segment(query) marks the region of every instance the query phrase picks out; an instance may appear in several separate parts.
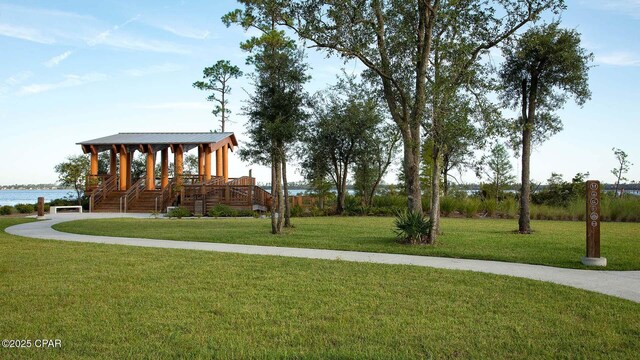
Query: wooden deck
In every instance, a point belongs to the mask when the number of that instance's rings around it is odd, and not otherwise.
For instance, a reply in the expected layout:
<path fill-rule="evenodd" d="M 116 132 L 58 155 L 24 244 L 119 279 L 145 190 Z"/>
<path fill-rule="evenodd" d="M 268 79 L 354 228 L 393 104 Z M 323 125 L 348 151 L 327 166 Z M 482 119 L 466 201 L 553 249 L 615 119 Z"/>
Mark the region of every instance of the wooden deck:
<path fill-rule="evenodd" d="M 118 191 L 117 178 L 113 176 L 100 178 L 98 185 L 93 181 L 90 199 L 90 212 L 140 212 L 157 213 L 166 212 L 167 206 L 180 206 L 188 208 L 195 214 L 206 215 L 208 210 L 220 204 L 226 205 L 237 210 L 269 211 L 271 202 L 271 194 L 255 184 L 255 178 L 245 177 L 229 179 L 226 183 L 222 177 L 213 177 L 208 181 L 202 181 L 197 177 L 185 177 L 181 179 L 182 185 L 177 186 L 176 179 L 171 179 L 168 185 L 164 189 L 146 190 L 146 181 L 144 177 L 135 182 L 127 191 Z"/>

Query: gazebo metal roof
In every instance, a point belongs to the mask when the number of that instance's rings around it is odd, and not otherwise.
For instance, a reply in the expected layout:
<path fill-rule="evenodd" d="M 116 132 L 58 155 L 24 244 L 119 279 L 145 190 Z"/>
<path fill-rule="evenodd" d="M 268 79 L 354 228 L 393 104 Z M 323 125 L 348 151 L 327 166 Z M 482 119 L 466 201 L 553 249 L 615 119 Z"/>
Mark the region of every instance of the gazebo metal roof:
<path fill-rule="evenodd" d="M 120 133 L 78 143 L 86 153 L 90 147 L 94 147 L 98 152 L 109 150 L 114 146 L 122 145 L 132 150 L 137 149 L 141 146 L 150 145 L 158 150 L 176 145 L 182 145 L 186 151 L 202 144 L 212 144 L 215 149 L 217 143 L 230 143 L 231 149 L 238 144 L 233 132 L 204 132 L 200 133 L 192 132 L 164 132 L 162 133 Z"/>

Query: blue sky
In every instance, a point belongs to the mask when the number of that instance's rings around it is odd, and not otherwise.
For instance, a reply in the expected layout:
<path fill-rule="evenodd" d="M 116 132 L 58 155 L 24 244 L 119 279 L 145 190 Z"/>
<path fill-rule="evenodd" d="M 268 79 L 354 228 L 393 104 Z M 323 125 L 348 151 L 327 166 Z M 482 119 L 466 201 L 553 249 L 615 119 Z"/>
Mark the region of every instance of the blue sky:
<path fill-rule="evenodd" d="M 82 153 L 76 142 L 126 131 L 206 131 L 219 127 L 211 114 L 212 104 L 205 100 L 206 94 L 190 86 L 201 77 L 202 69 L 221 59 L 228 59 L 248 73 L 252 70 L 244 64 L 245 55 L 237 45 L 250 36 L 237 27 L 226 28 L 219 20 L 222 15 L 238 6 L 235 1 L 0 1 L 0 44 L 2 63 L 0 70 L 0 119 L 4 159 L 0 164 L 0 184 L 55 182 L 56 175 L 52 168 L 68 155 Z M 537 181 L 546 180 L 552 171 L 563 173 L 567 179 L 577 172 L 590 172 L 593 178 L 609 182 L 614 180 L 609 172 L 615 165 L 611 148 L 615 146 L 626 150 L 634 164 L 628 177 L 640 182 L 640 113 L 636 105 L 640 98 L 640 0 L 618 0 L 614 1 L 568 1 L 568 9 L 562 16 L 562 26 L 577 29 L 582 35 L 583 45 L 593 52 L 596 60 L 589 76 L 593 97 L 582 109 L 570 103 L 560 113 L 565 130 L 534 150 L 532 161 L 532 178 Z M 309 51 L 313 80 L 307 89 L 314 91 L 326 87 L 343 66 L 350 70 L 360 68 L 352 62 L 345 65 L 337 59 L 326 59 L 324 54 Z M 245 78 L 232 83 L 231 108 L 234 112 L 229 130 L 236 132 L 241 147 L 244 139 L 244 119 L 240 114 L 243 102 L 252 88 Z M 269 169 L 241 163 L 233 154 L 230 163 L 231 176 L 245 175 L 250 167 L 260 182 L 269 180 Z M 478 181 L 470 173 L 463 176 L 466 181 Z M 300 180 L 299 174 L 294 172 L 289 178 Z M 518 161 L 513 159 L 515 172 L 519 171 Z"/>

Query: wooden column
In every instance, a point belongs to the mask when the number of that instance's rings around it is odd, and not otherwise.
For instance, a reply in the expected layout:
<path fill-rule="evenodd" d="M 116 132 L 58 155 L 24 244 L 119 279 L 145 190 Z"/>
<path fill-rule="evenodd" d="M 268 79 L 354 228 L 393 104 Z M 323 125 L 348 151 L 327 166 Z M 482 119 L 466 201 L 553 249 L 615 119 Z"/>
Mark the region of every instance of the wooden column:
<path fill-rule="evenodd" d="M 127 149 L 123 147 L 122 146 L 119 150 L 120 160 L 120 190 L 122 191 L 126 191 L 127 189 L 127 177 L 128 159 L 129 157 L 127 153 Z"/>
<path fill-rule="evenodd" d="M 97 176 L 98 174 L 98 154 L 95 148 L 91 147 L 90 164 L 90 175 L 93 176 Z"/>
<path fill-rule="evenodd" d="M 149 145 L 146 150 L 147 150 L 146 161 L 146 190 L 155 190 L 155 154 L 151 146 Z"/>
<path fill-rule="evenodd" d="M 114 176 L 116 175 L 116 170 L 117 166 L 116 161 L 116 151 L 112 148 L 110 151 L 110 158 L 109 175 Z"/>
<path fill-rule="evenodd" d="M 220 148 L 216 150 L 216 175 L 217 177 L 221 177 L 223 176 L 222 172 L 223 167 L 222 166 L 222 148 Z"/>
<path fill-rule="evenodd" d="M 224 145 L 222 149 L 223 149 L 222 153 L 223 163 L 223 175 L 225 183 L 228 181 L 228 145 Z"/>
<path fill-rule="evenodd" d="M 212 154 L 211 145 L 209 144 L 207 145 L 206 145 L 204 150 L 205 152 L 205 162 L 204 166 L 205 170 L 205 174 L 204 177 L 205 181 L 209 181 L 211 178 L 212 174 L 212 170 L 211 163 L 212 159 L 211 152 Z"/>
<path fill-rule="evenodd" d="M 204 156 L 205 156 L 204 152 L 203 145 L 199 145 L 198 148 L 198 171 L 199 181 L 203 181 L 205 177 L 205 161 Z"/>
<path fill-rule="evenodd" d="M 177 185 L 182 185 L 183 181 L 182 174 L 183 176 L 183 149 L 182 145 L 179 145 L 174 148 L 174 166 L 175 180 Z"/>
<path fill-rule="evenodd" d="M 164 189 L 168 186 L 168 181 L 169 183 L 168 176 L 168 148 L 166 148 L 161 151 L 161 188 Z"/>

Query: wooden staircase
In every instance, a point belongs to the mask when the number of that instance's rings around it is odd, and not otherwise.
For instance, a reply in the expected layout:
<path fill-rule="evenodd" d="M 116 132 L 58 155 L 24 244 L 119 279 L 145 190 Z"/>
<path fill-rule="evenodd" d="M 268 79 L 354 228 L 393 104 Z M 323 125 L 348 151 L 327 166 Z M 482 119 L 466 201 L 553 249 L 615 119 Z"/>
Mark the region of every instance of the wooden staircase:
<path fill-rule="evenodd" d="M 116 213 L 121 212 L 121 199 L 125 192 L 126 191 L 112 191 L 106 194 L 106 195 L 98 205 L 96 205 L 94 209 L 91 210 L 94 212 L 111 212 Z"/>
<path fill-rule="evenodd" d="M 159 190 L 144 190 L 139 194 L 137 199 L 131 204 L 128 204 L 127 212 L 140 213 L 162 212 L 165 209 L 162 209 L 162 204 L 160 198 L 163 192 Z"/>

